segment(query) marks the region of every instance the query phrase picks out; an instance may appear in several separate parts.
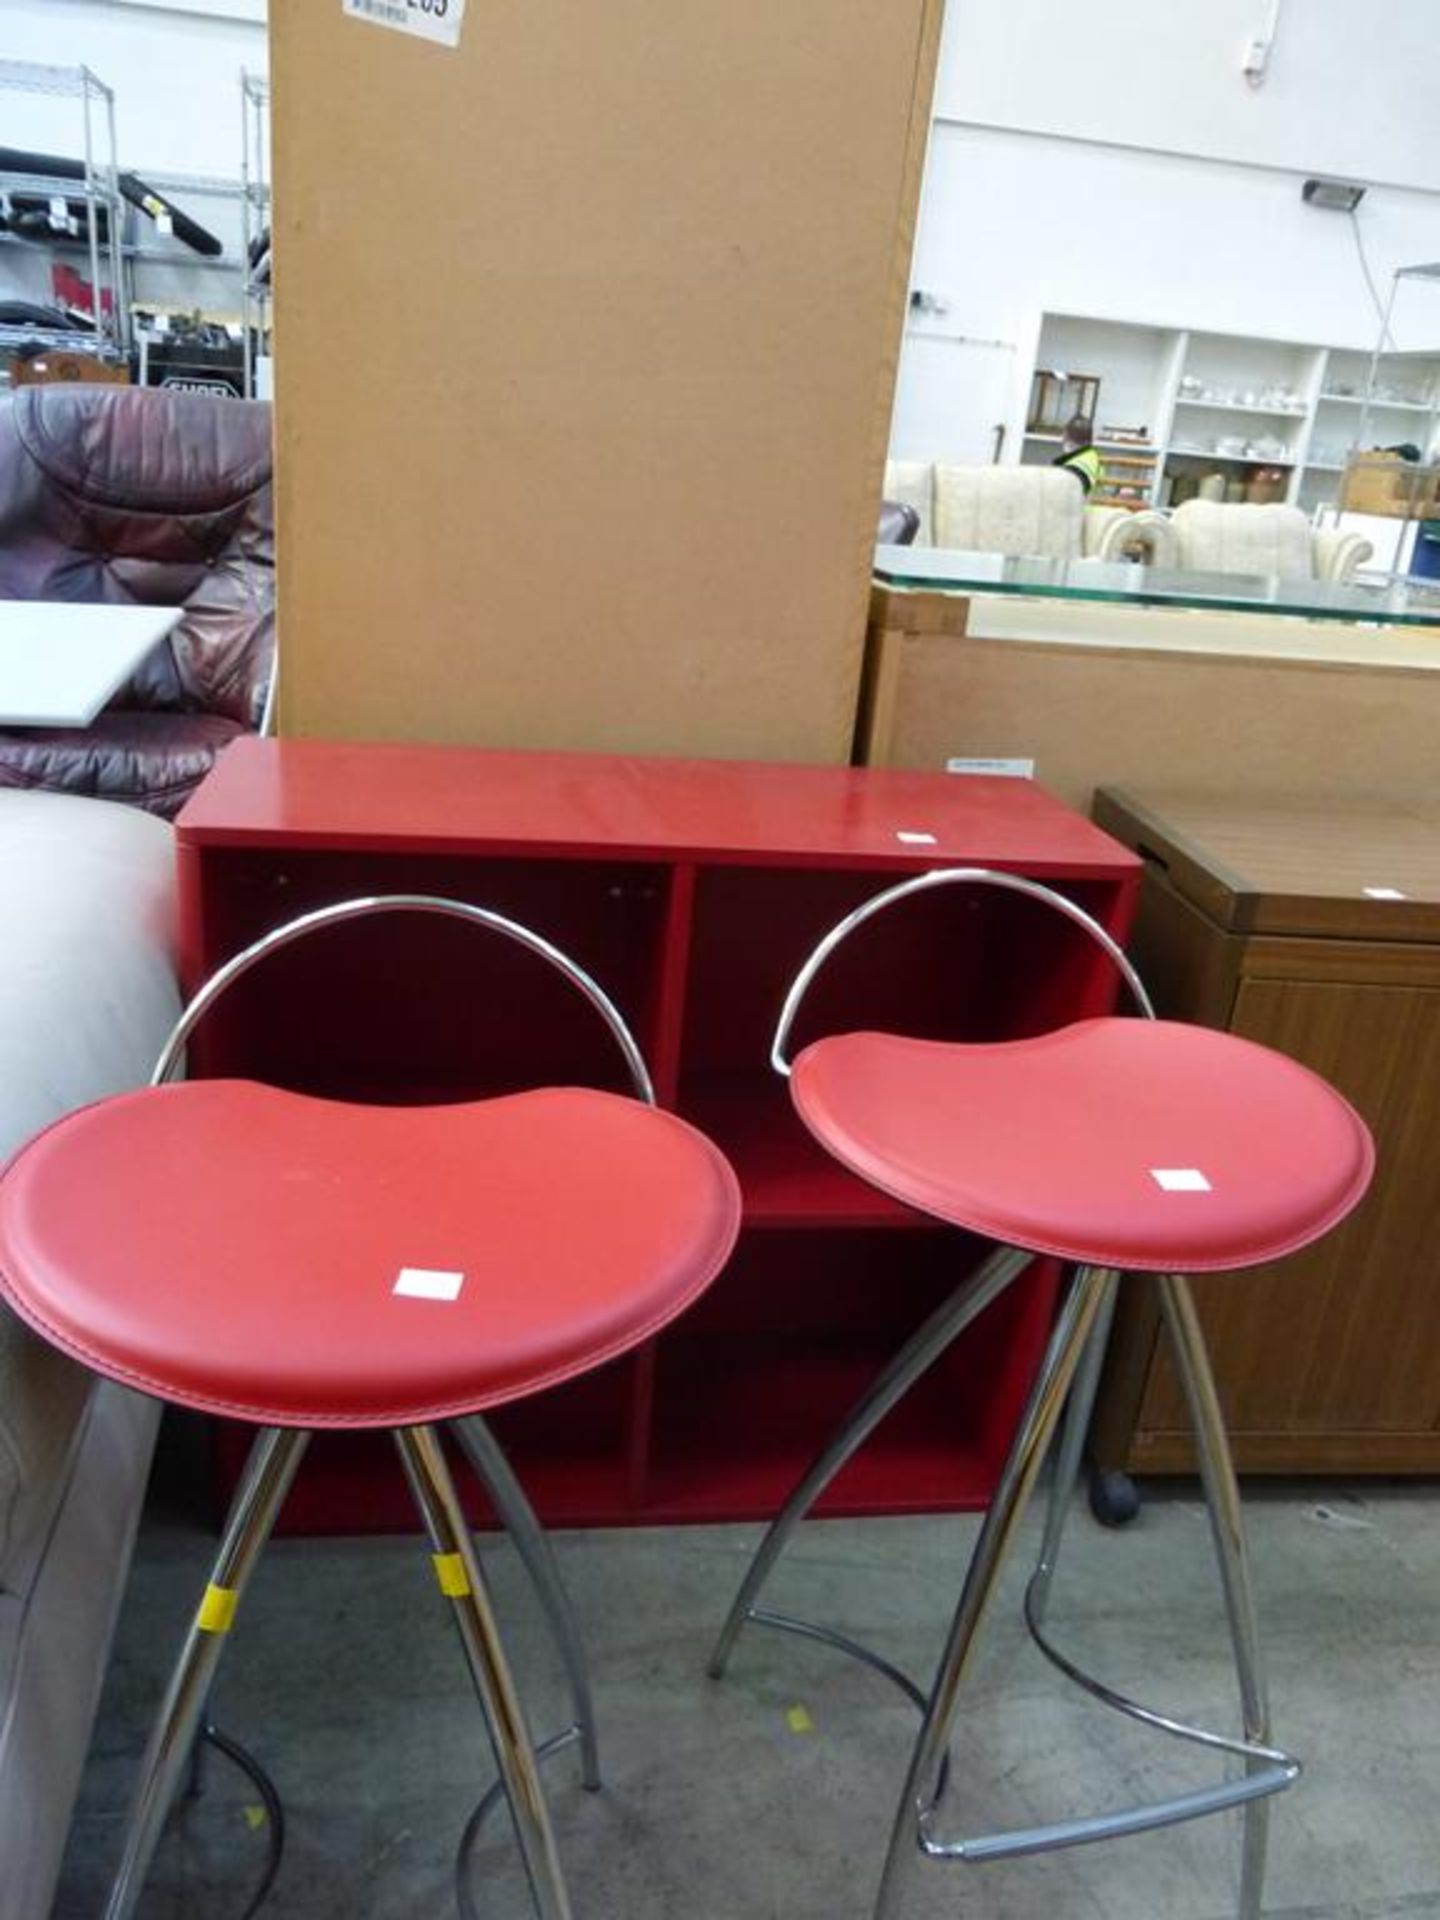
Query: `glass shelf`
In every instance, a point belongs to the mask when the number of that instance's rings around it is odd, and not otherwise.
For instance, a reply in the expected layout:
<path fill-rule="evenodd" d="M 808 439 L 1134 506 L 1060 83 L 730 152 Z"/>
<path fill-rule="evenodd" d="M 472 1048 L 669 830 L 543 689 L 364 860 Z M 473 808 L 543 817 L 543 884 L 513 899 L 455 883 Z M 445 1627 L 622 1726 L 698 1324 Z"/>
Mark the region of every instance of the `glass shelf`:
<path fill-rule="evenodd" d="M 1303 406 L 1268 406 L 1229 401 L 1207 400 L 1191 396 L 1179 395 L 1175 402 L 1176 408 L 1185 407 L 1205 411 L 1215 411 L 1255 415 L 1272 418 L 1302 420 L 1307 417 L 1307 409 Z"/>
<path fill-rule="evenodd" d="M 1170 456 L 1201 459 L 1230 464 L 1253 465 L 1287 468 L 1295 467 L 1296 463 L 1293 457 L 1284 455 L 1276 456 L 1256 454 L 1232 454 L 1222 453 L 1214 449 L 1176 444 L 1169 449 Z"/>
<path fill-rule="evenodd" d="M 1377 397 L 1370 401 L 1371 411 L 1414 412 L 1427 414 L 1435 410 L 1435 403 L 1415 400 L 1385 400 Z M 1323 393 L 1318 397 L 1322 403 L 1362 407 L 1366 404 L 1364 395 Z"/>
<path fill-rule="evenodd" d="M 883 545 L 875 549 L 874 577 L 884 586 L 944 592 L 1010 595 L 1185 609 L 1267 613 L 1323 621 L 1440 627 L 1440 586 L 1382 581 L 1337 583 L 1308 579 L 1165 569 L 1087 559 L 1062 560 Z"/>

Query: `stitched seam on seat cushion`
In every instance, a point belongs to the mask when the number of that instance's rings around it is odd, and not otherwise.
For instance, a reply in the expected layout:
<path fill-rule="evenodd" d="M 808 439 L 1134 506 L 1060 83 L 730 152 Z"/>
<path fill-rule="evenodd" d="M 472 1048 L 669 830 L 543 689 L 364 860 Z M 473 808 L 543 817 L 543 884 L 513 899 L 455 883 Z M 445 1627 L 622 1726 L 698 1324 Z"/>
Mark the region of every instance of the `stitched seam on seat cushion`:
<path fill-rule="evenodd" d="M 102 1358 L 84 1342 L 56 1326 L 16 1292 L 7 1272 L 0 1272 L 0 1286 L 10 1306 L 45 1339 L 103 1377 L 116 1380 L 166 1402 L 231 1415 L 265 1426 L 362 1428 L 401 1425 L 419 1420 L 448 1419 L 519 1399 L 604 1364 L 634 1348 L 674 1319 L 704 1290 L 727 1263 L 739 1230 L 738 1191 L 733 1228 L 719 1254 L 704 1267 L 682 1296 L 636 1328 L 566 1364 L 526 1378 L 525 1383 L 496 1393 L 420 1408 L 408 1404 L 389 1409 L 369 1410 L 360 1418 L 321 1411 L 298 1411 L 281 1417 L 242 1402 L 213 1395 L 198 1396 L 182 1392 L 143 1373 Z"/>
<path fill-rule="evenodd" d="M 1361 1129 L 1362 1168 L 1344 1195 L 1325 1215 L 1320 1224 L 1270 1246 L 1250 1258 L 1220 1257 L 1204 1259 L 1137 1261 L 1133 1250 L 1114 1248 L 1077 1254 L 1074 1250 L 1032 1235 L 1022 1240 L 1003 1240 L 1001 1235 L 973 1220 L 957 1221 L 856 1164 L 817 1131 L 797 1102 L 791 1101 L 803 1124 L 824 1150 L 862 1180 L 904 1204 L 928 1216 L 1017 1248 L 1066 1260 L 1142 1272 L 1180 1272 L 1189 1273 L 1240 1271 L 1296 1252 L 1318 1240 L 1347 1216 L 1367 1191 L 1374 1169 L 1374 1147 L 1367 1130 Z"/>

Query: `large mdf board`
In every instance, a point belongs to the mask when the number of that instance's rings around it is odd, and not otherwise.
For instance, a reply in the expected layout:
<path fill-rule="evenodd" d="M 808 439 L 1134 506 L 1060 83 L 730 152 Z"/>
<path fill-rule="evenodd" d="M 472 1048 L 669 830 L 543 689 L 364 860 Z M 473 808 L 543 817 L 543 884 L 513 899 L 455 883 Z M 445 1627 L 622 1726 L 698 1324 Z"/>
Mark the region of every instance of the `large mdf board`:
<path fill-rule="evenodd" d="M 987 614 L 981 603 L 948 596 L 877 591 L 871 638 L 872 672 L 857 756 L 868 764 L 940 771 L 951 758 L 1033 760 L 1035 776 L 1053 795 L 1086 812 L 1097 787 L 1326 804 L 1405 807 L 1434 800 L 1440 759 L 1440 650 L 1430 633 L 1340 628 L 1344 657 L 1240 651 L 1245 635 L 1259 648 L 1300 623 L 1271 617 L 1217 616 L 1212 626 L 1235 625 L 1228 652 L 1109 644 L 1084 636 L 1086 608 L 1062 608 L 1045 630 L 1071 619 L 1080 631 L 1070 642 L 964 631 Z M 1125 612 L 1140 632 L 1165 632 L 1164 617 Z M 1017 600 L 1014 627 L 1045 617 Z M 1199 627 L 1204 616 L 1179 615 Z"/>
<path fill-rule="evenodd" d="M 824 760 L 848 756 L 861 664 L 868 577 L 938 34 L 938 0 L 469 0 L 454 50 L 346 15 L 339 0 L 289 0 L 272 7 L 282 730 L 288 734 Z"/>

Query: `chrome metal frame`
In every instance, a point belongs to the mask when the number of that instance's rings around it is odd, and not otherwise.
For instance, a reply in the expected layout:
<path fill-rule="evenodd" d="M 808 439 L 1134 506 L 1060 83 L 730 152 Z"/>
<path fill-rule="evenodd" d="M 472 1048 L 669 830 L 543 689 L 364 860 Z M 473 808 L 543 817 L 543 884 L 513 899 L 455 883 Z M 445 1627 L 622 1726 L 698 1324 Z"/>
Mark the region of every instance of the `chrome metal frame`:
<path fill-rule="evenodd" d="M 1026 877 L 980 868 L 935 869 L 898 883 L 872 897 L 843 918 L 820 940 L 798 973 L 785 998 L 771 1047 L 770 1062 L 775 1071 L 788 1078 L 792 1069 L 784 1050 L 799 1007 L 820 969 L 839 946 L 864 923 L 886 909 L 915 894 L 957 884 L 972 884 L 1017 893 L 1049 906 L 1080 927 L 1111 960 L 1144 1017 L 1154 1019 L 1156 1014 L 1142 980 L 1117 942 L 1093 916 L 1055 890 Z"/>
<path fill-rule="evenodd" d="M 572 1698 L 574 1721 L 554 1740 L 561 1743 L 576 1742 L 580 1745 L 582 1785 L 593 1792 L 601 1786 L 594 1708 L 585 1657 L 577 1623 L 549 1541 L 507 1459 L 486 1422 L 477 1415 L 449 1422 L 449 1427 L 487 1491 L 506 1531 L 534 1586 L 558 1646 Z"/>
<path fill-rule="evenodd" d="M 429 1425 L 398 1429 L 395 1438 L 411 1489 L 436 1555 L 463 1563 L 465 1592 L 452 1592 L 456 1621 L 491 1740 L 538 1920 L 571 1920 L 571 1910 L 537 1765 L 536 1752 L 503 1650 L 493 1608 L 443 1454 L 438 1431 Z"/>
<path fill-rule="evenodd" d="M 149 1739 L 127 1825 L 122 1855 L 104 1910 L 104 1920 L 126 1920 L 132 1914 L 203 1721 L 228 1628 L 206 1625 L 203 1605 L 193 1619 Z M 231 1509 L 205 1594 L 232 1595 L 231 1610 L 239 1605 L 303 1455 L 309 1435 L 300 1429 L 260 1429 Z"/>
<path fill-rule="evenodd" d="M 1237 1486 L 1215 1385 L 1189 1286 L 1180 1275 L 1157 1275 L 1163 1316 L 1191 1415 L 1242 1703 L 1243 1737 L 1219 1735 L 1133 1701 L 1085 1672 L 1056 1646 L 1046 1629 L 1045 1616 L 1107 1344 L 1119 1275 L 1114 1269 L 1078 1268 L 1056 1324 L 976 1544 L 929 1694 L 887 1662 L 840 1633 L 759 1608 L 758 1595 L 789 1539 L 819 1495 L 883 1417 L 985 1306 L 1017 1279 L 1035 1256 L 1022 1249 L 1001 1245 L 927 1320 L 852 1409 L 769 1527 L 719 1633 L 707 1670 L 717 1679 L 724 1673 L 740 1629 L 749 1621 L 807 1635 L 861 1659 L 897 1684 L 923 1711 L 879 1886 L 873 1920 L 895 1920 L 905 1866 L 915 1857 L 976 1863 L 1092 1843 L 1242 1807 L 1245 1819 L 1239 1913 L 1242 1920 L 1258 1920 L 1268 1835 L 1268 1799 L 1299 1777 L 1299 1762 L 1271 1744 L 1256 1617 Z M 1051 1663 L 1096 1700 L 1162 1732 L 1242 1760 L 1243 1776 L 1132 1807 L 960 1839 L 939 1838 L 938 1819 L 950 1775 L 950 1752 L 960 1693 L 983 1622 L 1040 1471 L 1059 1434 L 1043 1544 L 1023 1602 L 1028 1631 Z M 1037 899 L 1081 927 L 1114 964 L 1144 1018 L 1155 1019 L 1154 1008 L 1136 971 L 1108 932 L 1085 911 L 1049 887 L 1017 876 L 974 868 L 938 870 L 901 882 L 860 905 L 823 937 L 801 969 L 783 1003 L 771 1051 L 774 1070 L 789 1077 L 788 1039 L 803 998 L 823 964 L 850 933 L 888 906 L 919 892 L 955 883 L 995 886 Z"/>
<path fill-rule="evenodd" d="M 657 1102 L 647 1065 L 622 1015 L 598 983 L 562 950 L 521 924 L 468 902 L 423 893 L 357 897 L 307 912 L 264 934 L 216 970 L 186 1006 L 157 1060 L 149 1084 L 159 1087 L 174 1078 L 190 1034 L 213 1005 L 236 982 L 267 956 L 317 931 L 346 922 L 397 911 L 412 911 L 456 919 L 503 935 L 543 959 L 582 993 L 606 1024 L 622 1053 L 637 1097 L 651 1106 Z"/>
<path fill-rule="evenodd" d="M 476 1415 L 448 1423 L 487 1492 L 527 1571 L 558 1644 L 573 1704 L 573 1723 L 537 1747 L 531 1739 L 502 1647 L 494 1613 L 435 1427 L 397 1428 L 394 1437 L 413 1497 L 436 1554 L 464 1567 L 464 1580 L 449 1595 L 495 1754 L 500 1780 L 480 1801 L 467 1826 L 457 1855 L 457 1890 L 463 1917 L 475 1913 L 467 1885 L 468 1855 L 481 1822 L 503 1793 L 510 1809 L 538 1920 L 571 1920 L 571 1911 L 536 1762 L 570 1744 L 579 1744 L 582 1784 L 592 1792 L 601 1785 L 592 1696 L 580 1634 L 549 1543 L 513 1471 L 485 1421 Z M 107 1902 L 104 1920 L 130 1920 L 188 1763 L 196 1767 L 197 1741 L 205 1737 L 263 1781 L 258 1765 L 209 1723 L 208 1699 L 229 1626 L 207 1625 L 203 1602 L 184 1643 L 142 1763 L 120 1862 Z M 217 970 L 186 1006 L 160 1053 L 149 1084 L 158 1088 L 177 1077 L 193 1029 L 224 993 L 266 956 L 325 927 L 391 911 L 416 911 L 456 918 L 513 940 L 557 969 L 595 1008 L 620 1047 L 637 1099 L 656 1104 L 649 1070 L 623 1017 L 597 983 L 562 951 L 519 923 L 466 902 L 426 894 L 359 897 L 302 915 L 262 936 Z M 259 1429 L 207 1587 L 207 1603 L 217 1589 L 233 1614 L 272 1529 L 310 1436 L 304 1429 Z M 269 1889 L 279 1858 L 272 1841 L 271 1863 L 246 1916 L 254 1912 Z"/>
<path fill-rule="evenodd" d="M 208 1707 L 201 1726 L 200 1738 L 193 1752 L 190 1779 L 184 1791 L 184 1798 L 190 1802 L 204 1793 L 203 1757 L 217 1751 L 249 1780 L 260 1802 L 268 1844 L 266 1862 L 255 1888 L 237 1920 L 252 1920 L 268 1899 L 282 1863 L 285 1845 L 285 1810 L 278 1791 L 266 1770 L 240 1743 L 225 1733 L 209 1718 Z"/>

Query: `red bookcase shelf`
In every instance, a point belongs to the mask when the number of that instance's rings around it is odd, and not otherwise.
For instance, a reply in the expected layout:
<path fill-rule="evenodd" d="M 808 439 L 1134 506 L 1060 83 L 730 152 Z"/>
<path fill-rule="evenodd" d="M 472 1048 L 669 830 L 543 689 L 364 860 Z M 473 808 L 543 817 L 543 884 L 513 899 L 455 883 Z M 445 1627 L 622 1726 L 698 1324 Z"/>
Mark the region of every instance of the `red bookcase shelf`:
<path fill-rule="evenodd" d="M 743 1185 L 746 1226 L 734 1260 L 698 1307 L 651 1346 L 592 1377 L 495 1415 L 495 1425 L 546 1520 L 569 1524 L 757 1518 L 772 1512 L 840 1414 L 981 1249 L 857 1182 L 813 1146 L 766 1061 L 783 991 L 817 938 L 844 913 L 888 883 L 935 866 L 979 865 L 1050 880 L 1123 938 L 1140 866 L 1130 853 L 1029 782 L 874 770 L 246 739 L 231 747 L 179 819 L 183 965 L 191 987 L 247 942 L 302 910 L 365 893 L 426 892 L 465 898 L 519 918 L 573 955 L 615 998 L 647 1053 L 661 1099 L 710 1133 L 732 1158 Z M 192 1073 L 245 1073 L 340 1097 L 441 1100 L 550 1079 L 625 1084 L 612 1044 L 578 997 L 527 955 L 451 922 L 398 916 L 353 924 L 278 955 L 228 996 L 191 1046 Z M 959 887 L 923 895 L 863 930 L 822 974 L 795 1039 L 855 1024 L 956 1037 L 1006 1037 L 1106 1009 L 1114 995 L 1110 972 L 1071 928 L 1016 896 Z M 975 1507 L 987 1498 L 1048 1327 L 1057 1275 L 1041 1261 L 913 1391 L 834 1484 L 823 1512 L 876 1513 Z M 411 1514 L 386 1442 L 363 1435 L 317 1440 L 287 1507 L 286 1524 L 304 1531 L 408 1529 Z M 216 1445 L 223 1478 L 233 1478 L 249 1436 L 224 1428 Z"/>
<path fill-rule="evenodd" d="M 727 1154 L 741 1181 L 746 1223 L 751 1226 L 811 1228 L 830 1225 L 851 1228 L 905 1227 L 927 1224 L 922 1216 L 849 1174 L 815 1144 L 791 1108 L 784 1083 L 768 1069 L 765 1075 L 711 1075 L 681 1083 L 678 1110 L 717 1142 Z"/>

